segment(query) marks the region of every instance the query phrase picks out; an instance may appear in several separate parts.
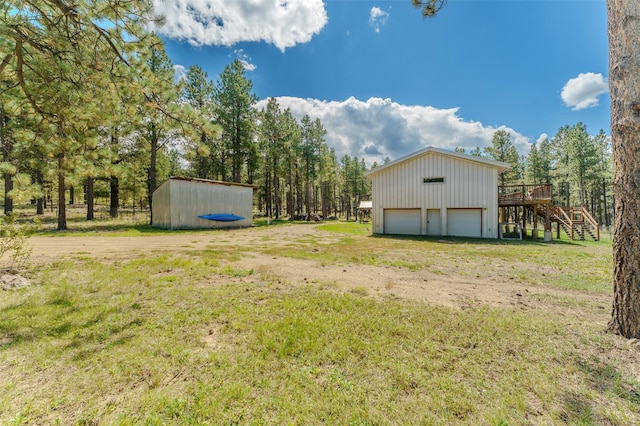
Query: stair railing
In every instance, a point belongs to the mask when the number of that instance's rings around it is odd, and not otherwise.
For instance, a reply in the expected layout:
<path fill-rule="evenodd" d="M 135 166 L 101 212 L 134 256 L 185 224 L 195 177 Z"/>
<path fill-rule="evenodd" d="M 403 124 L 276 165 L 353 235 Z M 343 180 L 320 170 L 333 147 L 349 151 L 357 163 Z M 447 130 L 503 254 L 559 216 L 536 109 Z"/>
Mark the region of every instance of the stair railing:
<path fill-rule="evenodd" d="M 592 217 L 585 207 L 581 207 L 581 211 L 583 216 L 586 220 L 596 231 L 596 240 L 598 240 L 598 242 L 600 238 L 599 225 L 596 220 Z"/>

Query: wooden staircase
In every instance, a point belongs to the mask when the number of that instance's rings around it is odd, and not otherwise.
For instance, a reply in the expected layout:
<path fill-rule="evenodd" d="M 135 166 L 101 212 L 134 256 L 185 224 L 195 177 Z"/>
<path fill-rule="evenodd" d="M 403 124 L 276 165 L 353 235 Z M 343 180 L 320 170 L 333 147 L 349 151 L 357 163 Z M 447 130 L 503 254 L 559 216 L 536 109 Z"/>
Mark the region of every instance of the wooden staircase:
<path fill-rule="evenodd" d="M 566 209 L 555 205 L 549 204 L 549 217 L 551 222 L 557 223 L 558 229 L 562 229 L 572 240 L 586 240 L 587 236 L 597 242 L 600 238 L 600 234 L 599 225 L 584 207 L 572 208 Z M 541 203 L 536 210 L 539 217 L 545 218 L 547 205 Z"/>

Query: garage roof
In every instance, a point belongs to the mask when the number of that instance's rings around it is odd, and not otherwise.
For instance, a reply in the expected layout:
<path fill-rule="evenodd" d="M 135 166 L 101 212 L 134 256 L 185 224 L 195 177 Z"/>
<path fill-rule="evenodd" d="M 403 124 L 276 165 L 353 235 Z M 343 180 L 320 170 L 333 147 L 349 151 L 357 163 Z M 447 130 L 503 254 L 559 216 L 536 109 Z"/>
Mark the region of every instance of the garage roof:
<path fill-rule="evenodd" d="M 498 168 L 498 173 L 502 173 L 511 168 L 510 164 L 482 157 L 468 155 L 430 146 L 390 162 L 384 165 L 375 168 L 369 171 L 365 172 L 365 176 L 371 176 L 389 168 L 394 167 L 400 164 L 425 154 L 432 153 L 458 158 L 467 161 L 478 163 L 492 167 Z"/>

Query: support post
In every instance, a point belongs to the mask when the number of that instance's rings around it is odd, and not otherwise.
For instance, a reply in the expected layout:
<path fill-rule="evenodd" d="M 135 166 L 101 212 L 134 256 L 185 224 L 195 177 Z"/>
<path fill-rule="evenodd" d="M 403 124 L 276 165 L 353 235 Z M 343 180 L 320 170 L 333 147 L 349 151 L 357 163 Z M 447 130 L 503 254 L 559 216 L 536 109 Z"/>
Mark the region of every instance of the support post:
<path fill-rule="evenodd" d="M 546 207 L 545 212 L 545 223 L 544 242 L 548 242 L 552 240 L 552 233 L 550 217 L 550 212 L 551 204 L 549 203 L 544 207 Z"/>
<path fill-rule="evenodd" d="M 538 238 L 538 205 L 534 203 L 533 208 L 533 224 L 532 237 L 534 240 Z"/>

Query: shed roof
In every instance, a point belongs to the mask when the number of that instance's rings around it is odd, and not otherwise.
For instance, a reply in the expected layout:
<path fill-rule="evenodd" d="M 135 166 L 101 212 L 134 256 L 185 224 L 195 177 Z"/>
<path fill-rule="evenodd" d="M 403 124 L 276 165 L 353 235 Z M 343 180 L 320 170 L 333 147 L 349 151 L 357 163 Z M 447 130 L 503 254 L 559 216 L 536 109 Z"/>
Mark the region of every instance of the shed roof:
<path fill-rule="evenodd" d="M 478 163 L 491 167 L 494 167 L 498 169 L 498 173 L 502 173 L 511 168 L 511 165 L 507 163 L 485 158 L 455 152 L 439 148 L 429 146 L 418 151 L 392 161 L 384 165 L 375 168 L 369 171 L 365 172 L 365 176 L 371 176 L 385 170 L 396 166 L 419 156 L 430 153 L 436 153 L 442 155 L 458 158 L 462 160 Z"/>
<path fill-rule="evenodd" d="M 370 200 L 368 201 L 360 201 L 359 207 L 357 207 L 361 210 L 372 209 L 373 205 L 371 204 L 374 203 Z"/>
<path fill-rule="evenodd" d="M 171 177 L 168 179 L 173 180 L 190 181 L 202 183 L 215 184 L 230 186 L 246 187 L 254 189 L 257 189 L 255 185 L 238 183 L 232 182 L 212 180 L 199 178 L 177 177 Z"/>

